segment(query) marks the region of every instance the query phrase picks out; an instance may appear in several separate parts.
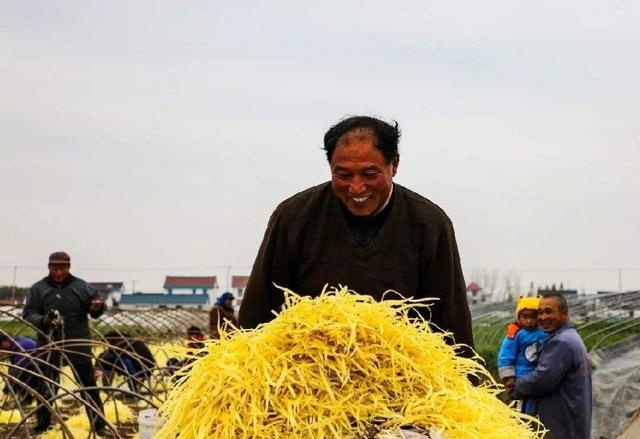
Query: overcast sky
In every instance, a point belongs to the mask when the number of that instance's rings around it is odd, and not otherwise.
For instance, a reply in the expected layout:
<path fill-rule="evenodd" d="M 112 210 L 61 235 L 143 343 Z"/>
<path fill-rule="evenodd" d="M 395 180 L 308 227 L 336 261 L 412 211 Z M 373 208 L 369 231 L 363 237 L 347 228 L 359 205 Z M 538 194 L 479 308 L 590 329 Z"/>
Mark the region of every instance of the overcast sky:
<path fill-rule="evenodd" d="M 518 273 L 523 286 L 556 282 L 581 290 L 640 289 L 640 1 L 535 1 L 487 2 L 383 1 L 266 2 L 240 1 L 111 1 L 0 1 L 0 184 L 0 284 L 29 285 L 46 274 L 47 255 L 54 250 L 66 250 L 72 256 L 72 272 L 90 281 L 123 281 L 128 290 L 161 291 L 165 275 L 217 275 L 223 290 L 229 274 L 248 274 L 271 211 L 284 198 L 328 179 L 330 173 L 321 148 L 323 133 L 344 115 L 365 114 L 398 121 L 403 132 L 400 147 L 401 159 L 396 181 L 437 202 L 449 215 L 454 223 L 467 282 L 480 270 Z"/>

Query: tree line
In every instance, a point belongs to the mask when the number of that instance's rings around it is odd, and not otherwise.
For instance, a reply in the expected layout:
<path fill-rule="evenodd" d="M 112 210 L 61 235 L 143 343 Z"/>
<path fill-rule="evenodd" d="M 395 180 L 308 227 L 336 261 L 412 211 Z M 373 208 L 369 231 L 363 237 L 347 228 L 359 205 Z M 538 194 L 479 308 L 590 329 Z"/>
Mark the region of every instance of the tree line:
<path fill-rule="evenodd" d="M 29 291 L 28 287 L 4 286 L 0 286 L 0 300 L 9 300 L 15 298 L 25 297 Z"/>

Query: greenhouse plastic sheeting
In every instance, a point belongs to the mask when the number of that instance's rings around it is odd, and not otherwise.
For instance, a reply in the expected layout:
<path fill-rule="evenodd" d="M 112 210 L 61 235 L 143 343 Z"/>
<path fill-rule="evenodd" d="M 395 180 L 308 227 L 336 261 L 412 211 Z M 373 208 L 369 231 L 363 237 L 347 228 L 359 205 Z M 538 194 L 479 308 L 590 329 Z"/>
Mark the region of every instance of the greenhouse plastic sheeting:
<path fill-rule="evenodd" d="M 593 402 L 592 439 L 616 439 L 629 425 L 640 408 L 640 337 L 636 336 L 624 342 L 591 354 L 592 362 L 594 368 L 592 377 L 593 383 Z"/>

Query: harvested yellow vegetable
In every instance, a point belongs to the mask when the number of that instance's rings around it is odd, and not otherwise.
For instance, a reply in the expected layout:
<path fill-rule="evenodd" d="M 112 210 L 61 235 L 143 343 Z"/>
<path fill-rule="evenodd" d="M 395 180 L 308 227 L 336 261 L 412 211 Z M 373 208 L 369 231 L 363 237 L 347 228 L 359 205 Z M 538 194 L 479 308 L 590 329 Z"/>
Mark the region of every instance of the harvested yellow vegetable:
<path fill-rule="evenodd" d="M 14 409 L 12 410 L 0 410 L 0 423 L 5 424 L 7 424 L 17 422 L 22 418 L 21 414 L 18 410 Z"/>
<path fill-rule="evenodd" d="M 136 415 L 130 407 L 123 403 L 117 400 L 110 400 L 104 404 L 104 413 L 107 420 L 112 423 L 123 423 L 132 422 L 136 419 Z"/>
<path fill-rule="evenodd" d="M 59 428 L 53 428 L 39 435 L 38 434 L 38 439 L 67 439 L 69 436 Z M 87 429 L 76 427 L 67 427 L 70 433 L 72 438 L 88 438 L 91 432 Z"/>
<path fill-rule="evenodd" d="M 410 320 L 407 313 L 412 306 L 426 306 L 423 300 L 391 300 L 377 302 L 368 296 L 357 295 L 343 288 L 339 291 L 323 292 L 318 298 L 300 297 L 285 289 L 286 308 L 272 321 L 250 331 L 221 331 L 221 339 L 208 342 L 202 351 L 207 354 L 199 357 L 191 364 L 160 410 L 166 421 L 153 439 L 174 439 L 179 431 L 179 439 L 258 439 L 329 438 L 344 439 L 373 437 L 377 431 L 396 431 L 402 425 L 411 424 L 436 432 L 446 439 L 533 439 L 542 437 L 541 426 L 532 419 L 513 410 L 495 398 L 500 389 L 493 383 L 475 388 L 467 379 L 468 374 L 490 379 L 487 371 L 476 361 L 455 356 L 455 348 L 445 343 L 443 334 L 432 332 L 427 322 Z"/>
<path fill-rule="evenodd" d="M 75 414 L 66 419 L 64 423 L 69 428 L 82 429 L 88 431 L 92 428 L 87 417 L 84 410 L 77 409 Z M 55 425 L 54 428 L 56 429 L 60 429 L 60 425 Z"/>
<path fill-rule="evenodd" d="M 136 417 L 135 413 L 126 405 L 119 401 L 112 400 L 104 403 L 104 413 L 107 421 L 115 424 L 126 423 L 135 421 Z M 88 419 L 85 413 L 84 409 L 79 408 L 75 413 L 64 421 L 66 427 L 71 433 L 73 438 L 87 438 L 92 429 Z M 38 439 L 66 439 L 67 437 L 64 433 L 62 427 L 58 424 L 54 425 L 41 436 L 38 436 Z"/>

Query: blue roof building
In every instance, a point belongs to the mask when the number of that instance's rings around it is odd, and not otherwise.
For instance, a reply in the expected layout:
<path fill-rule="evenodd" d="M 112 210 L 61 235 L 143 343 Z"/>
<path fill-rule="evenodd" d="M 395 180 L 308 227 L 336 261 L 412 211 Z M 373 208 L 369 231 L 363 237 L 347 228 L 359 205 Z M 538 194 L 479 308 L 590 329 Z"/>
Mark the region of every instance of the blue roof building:
<path fill-rule="evenodd" d="M 119 308 L 124 309 L 157 308 L 180 308 L 203 309 L 211 308 L 209 294 L 174 294 L 152 293 L 136 293 L 134 294 L 122 294 L 119 303 Z"/>

